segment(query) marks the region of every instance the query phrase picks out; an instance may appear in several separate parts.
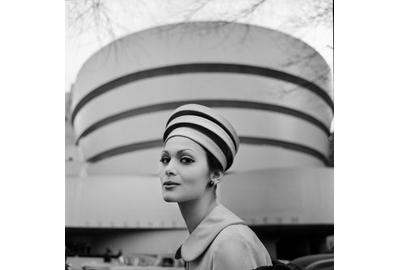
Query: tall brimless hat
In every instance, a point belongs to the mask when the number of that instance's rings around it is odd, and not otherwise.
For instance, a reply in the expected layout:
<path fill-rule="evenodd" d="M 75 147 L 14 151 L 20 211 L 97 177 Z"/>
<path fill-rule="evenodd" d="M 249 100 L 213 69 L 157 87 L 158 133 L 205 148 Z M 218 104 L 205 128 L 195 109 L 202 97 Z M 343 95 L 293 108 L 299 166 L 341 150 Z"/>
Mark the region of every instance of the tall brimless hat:
<path fill-rule="evenodd" d="M 223 117 L 216 111 L 203 105 L 193 104 L 188 104 L 179 107 L 172 113 L 167 122 L 163 137 L 164 144 L 169 139 L 173 137 L 179 136 L 188 138 L 194 141 L 210 152 L 219 162 L 221 164 L 224 171 L 228 170 L 232 164 L 239 147 L 239 138 L 233 126 Z"/>

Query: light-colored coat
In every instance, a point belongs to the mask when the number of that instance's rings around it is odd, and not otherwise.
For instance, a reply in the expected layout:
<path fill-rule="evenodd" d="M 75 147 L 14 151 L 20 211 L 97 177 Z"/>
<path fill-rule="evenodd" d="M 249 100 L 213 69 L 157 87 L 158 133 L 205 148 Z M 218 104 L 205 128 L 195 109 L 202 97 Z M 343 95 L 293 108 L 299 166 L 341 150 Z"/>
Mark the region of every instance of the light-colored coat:
<path fill-rule="evenodd" d="M 246 225 L 244 221 L 220 204 L 207 215 L 189 236 L 177 251 L 175 257 L 178 259 L 182 258 L 185 262 L 185 269 L 194 270 L 250 270 L 262 266 L 268 266 L 272 265 L 271 259 L 268 252 L 262 243 L 251 229 Z"/>

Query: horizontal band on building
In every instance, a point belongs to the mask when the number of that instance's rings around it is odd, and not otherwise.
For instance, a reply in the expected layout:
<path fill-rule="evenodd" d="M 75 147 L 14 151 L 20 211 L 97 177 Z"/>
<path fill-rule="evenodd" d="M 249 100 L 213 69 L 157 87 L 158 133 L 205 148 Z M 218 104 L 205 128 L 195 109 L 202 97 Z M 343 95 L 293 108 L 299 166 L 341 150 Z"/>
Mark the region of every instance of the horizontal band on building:
<path fill-rule="evenodd" d="M 275 112 L 292 116 L 306 121 L 314 125 L 321 130 L 328 136 L 330 135 L 330 130 L 322 122 L 310 115 L 300 111 L 279 105 L 264 103 L 249 101 L 227 100 L 208 100 L 201 99 L 197 100 L 187 100 L 156 104 L 140 107 L 109 116 L 94 123 L 84 130 L 79 136 L 76 141 L 76 145 L 78 145 L 80 140 L 91 133 L 100 128 L 112 123 L 128 118 L 149 113 L 152 113 L 167 110 L 172 110 L 182 105 L 189 103 L 194 103 L 215 108 L 234 108 L 258 110 Z"/>
<path fill-rule="evenodd" d="M 327 166 L 329 163 L 327 157 L 319 151 L 304 145 L 285 141 L 273 139 L 265 138 L 239 136 L 241 144 L 258 145 L 264 145 L 280 147 L 291 150 L 303 153 L 314 157 L 318 159 L 323 162 Z M 143 150 L 151 148 L 162 147 L 164 141 L 160 140 L 153 140 L 149 141 L 125 145 L 111 149 L 107 150 L 87 159 L 87 162 L 91 163 L 95 163 L 108 158 L 119 155 L 127 153 L 132 152 Z"/>
<path fill-rule="evenodd" d="M 115 79 L 96 88 L 84 96 L 77 104 L 73 110 L 71 117 L 72 123 L 73 125 L 76 116 L 81 109 L 89 102 L 99 96 L 112 90 L 127 84 L 137 81 L 154 77 L 164 76 L 177 74 L 194 73 L 232 73 L 247 74 L 267 77 L 295 84 L 319 96 L 331 109 L 333 111 L 334 108 L 333 101 L 327 92 L 314 83 L 303 78 L 281 71 L 270 68 L 239 64 L 217 63 L 192 63 L 190 64 L 182 64 L 162 67 L 131 73 Z"/>

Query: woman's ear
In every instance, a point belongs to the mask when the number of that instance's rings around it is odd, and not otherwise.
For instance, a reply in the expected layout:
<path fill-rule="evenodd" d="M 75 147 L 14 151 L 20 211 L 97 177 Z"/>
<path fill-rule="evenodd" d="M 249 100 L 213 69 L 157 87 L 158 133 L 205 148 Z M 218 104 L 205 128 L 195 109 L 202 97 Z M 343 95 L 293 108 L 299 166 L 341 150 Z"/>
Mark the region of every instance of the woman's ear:
<path fill-rule="evenodd" d="M 224 175 L 224 173 L 220 170 L 214 170 L 211 172 L 210 179 L 214 184 L 214 185 L 220 182 L 222 178 Z"/>

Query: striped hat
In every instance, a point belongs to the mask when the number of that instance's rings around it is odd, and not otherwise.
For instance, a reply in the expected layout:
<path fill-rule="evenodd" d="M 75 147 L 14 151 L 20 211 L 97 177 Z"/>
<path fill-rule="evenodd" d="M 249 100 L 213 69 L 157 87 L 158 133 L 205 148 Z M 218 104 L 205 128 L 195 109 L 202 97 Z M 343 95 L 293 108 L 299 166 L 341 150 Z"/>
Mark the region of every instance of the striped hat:
<path fill-rule="evenodd" d="M 164 132 L 163 139 L 164 143 L 169 139 L 176 136 L 186 137 L 196 142 L 210 152 L 220 163 L 224 171 L 228 170 L 231 166 L 239 146 L 239 138 L 233 126 L 223 117 L 214 110 L 205 106 L 196 104 L 189 104 L 178 107 L 169 118 L 166 124 L 166 128 Z"/>

